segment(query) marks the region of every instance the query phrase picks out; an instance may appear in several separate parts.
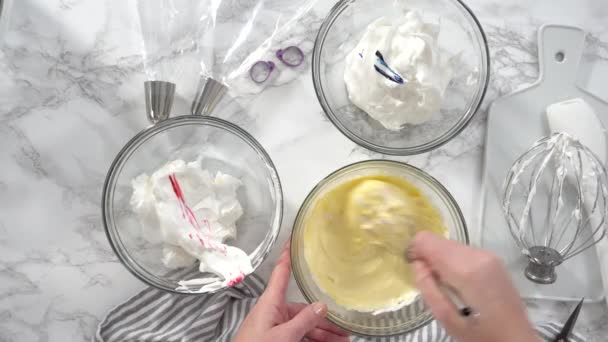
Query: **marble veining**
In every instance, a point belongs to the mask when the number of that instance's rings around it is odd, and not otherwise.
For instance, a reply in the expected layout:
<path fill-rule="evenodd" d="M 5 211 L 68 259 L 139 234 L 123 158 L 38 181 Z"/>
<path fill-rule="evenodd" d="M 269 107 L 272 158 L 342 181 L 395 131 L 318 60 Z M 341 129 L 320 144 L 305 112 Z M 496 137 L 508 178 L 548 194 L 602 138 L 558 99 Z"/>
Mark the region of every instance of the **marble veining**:
<path fill-rule="evenodd" d="M 115 155 L 132 136 L 147 125 L 144 113 L 142 81 L 146 80 L 136 1 L 17 0 L 1 15 L 2 45 L 0 60 L 0 341 L 70 341 L 89 340 L 102 317 L 111 308 L 132 295 L 144 286 L 121 266 L 107 242 L 101 220 L 100 198 L 105 174 Z M 469 223 L 473 223 L 477 214 L 487 107 L 496 98 L 534 81 L 538 76 L 536 30 L 543 23 L 560 23 L 580 26 L 588 32 L 580 84 L 600 96 L 608 98 L 605 81 L 608 76 L 608 3 L 602 0 L 544 0 L 531 2 L 524 0 L 471 0 L 466 2 L 479 18 L 487 34 L 492 64 L 490 87 L 481 109 L 463 133 L 444 146 L 427 154 L 404 158 L 387 157 L 358 147 L 337 131 L 324 115 L 316 99 L 310 75 L 310 56 L 317 28 L 331 2 L 326 2 L 301 21 L 279 42 L 298 44 L 308 56 L 305 64 L 293 70 L 282 66 L 273 81 L 251 94 L 223 101 L 216 115 L 243 126 L 264 145 L 278 168 L 286 197 L 284 224 L 277 246 L 257 273 L 267 278 L 281 245 L 287 239 L 297 208 L 314 184 L 330 172 L 350 162 L 372 158 L 387 158 L 407 161 L 428 171 L 446 185 L 458 201 Z M 586 305 L 576 327 L 591 341 L 603 341 L 608 334 L 608 311 L 605 305 Z M 574 304 L 529 301 L 528 306 L 534 321 L 564 320 Z M 188 113 L 197 71 L 188 73 L 178 91 L 174 113 Z M 222 19 L 241 25 L 242 17 L 229 10 L 222 12 Z M 302 299 L 293 283 L 288 291 L 291 299 Z M 266 5 L 279 9 L 287 0 L 271 0 Z M 263 35 L 273 29 L 261 23 L 258 32 Z M 247 1 L 231 1 L 231 8 L 242 6 Z"/>

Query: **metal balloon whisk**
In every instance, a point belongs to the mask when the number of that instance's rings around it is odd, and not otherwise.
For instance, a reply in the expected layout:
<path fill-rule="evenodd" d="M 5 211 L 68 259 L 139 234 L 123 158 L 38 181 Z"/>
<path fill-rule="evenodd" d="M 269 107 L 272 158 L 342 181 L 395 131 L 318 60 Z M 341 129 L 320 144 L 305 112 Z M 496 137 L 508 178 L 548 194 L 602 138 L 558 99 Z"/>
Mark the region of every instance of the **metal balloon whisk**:
<path fill-rule="evenodd" d="M 524 272 L 527 278 L 537 283 L 548 284 L 555 282 L 556 278 L 555 267 L 591 247 L 606 235 L 605 219 L 608 211 L 608 177 L 605 168 L 596 155 L 578 141 L 564 133 L 556 133 L 537 142 L 514 163 L 506 178 L 503 201 L 503 208 L 512 235 L 524 255 L 528 257 L 528 264 Z"/>

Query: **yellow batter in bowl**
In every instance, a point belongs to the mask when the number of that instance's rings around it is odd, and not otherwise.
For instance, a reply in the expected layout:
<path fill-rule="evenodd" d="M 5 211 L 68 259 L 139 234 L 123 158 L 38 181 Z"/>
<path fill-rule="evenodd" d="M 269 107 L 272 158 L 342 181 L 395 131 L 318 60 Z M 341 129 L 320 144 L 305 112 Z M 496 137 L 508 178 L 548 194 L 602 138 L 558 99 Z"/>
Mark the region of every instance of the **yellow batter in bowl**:
<path fill-rule="evenodd" d="M 346 309 L 364 312 L 380 312 L 396 310 L 414 301 L 418 293 L 414 286 L 412 269 L 405 258 L 405 251 L 412 237 L 420 230 L 426 230 L 442 236 L 447 236 L 447 229 L 442 220 L 440 213 L 420 190 L 401 177 L 386 175 L 366 175 L 346 181 L 323 194 L 315 203 L 305 222 L 304 233 L 304 254 L 306 262 L 318 286 L 339 305 Z"/>

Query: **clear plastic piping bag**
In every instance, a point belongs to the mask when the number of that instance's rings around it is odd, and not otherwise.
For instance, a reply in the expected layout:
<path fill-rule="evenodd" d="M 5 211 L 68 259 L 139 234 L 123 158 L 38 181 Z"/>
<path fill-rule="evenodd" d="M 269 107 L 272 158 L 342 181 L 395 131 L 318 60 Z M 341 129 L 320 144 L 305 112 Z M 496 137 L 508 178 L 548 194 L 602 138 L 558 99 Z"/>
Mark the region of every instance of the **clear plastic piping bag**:
<path fill-rule="evenodd" d="M 196 87 L 199 78 L 195 76 L 200 74 L 200 55 L 201 51 L 199 41 L 205 32 L 209 32 L 213 26 L 213 19 L 209 5 L 212 1 L 176 0 L 137 0 L 137 12 L 143 40 L 143 61 L 147 80 L 144 85 L 148 119 L 153 123 L 161 121 L 169 117 L 177 88 L 185 96 L 191 98 L 194 94 L 189 90 Z"/>
<path fill-rule="evenodd" d="M 209 114 L 227 91 L 234 97 L 254 95 L 269 86 L 276 86 L 296 77 L 299 69 L 306 67 L 312 49 L 314 38 L 328 7 L 322 0 L 296 0 L 292 1 L 266 0 L 166 0 L 146 1 L 140 0 L 138 6 L 144 39 L 146 72 L 150 80 L 166 81 L 178 84 L 178 88 L 186 87 L 196 91 L 192 108 L 193 114 Z M 276 51 L 295 45 L 304 53 L 304 62 L 298 66 L 288 66 L 276 58 Z M 267 80 L 261 83 L 253 82 L 248 71 L 257 61 L 272 61 L 276 66 Z M 321 9 L 314 7 L 318 4 Z"/>

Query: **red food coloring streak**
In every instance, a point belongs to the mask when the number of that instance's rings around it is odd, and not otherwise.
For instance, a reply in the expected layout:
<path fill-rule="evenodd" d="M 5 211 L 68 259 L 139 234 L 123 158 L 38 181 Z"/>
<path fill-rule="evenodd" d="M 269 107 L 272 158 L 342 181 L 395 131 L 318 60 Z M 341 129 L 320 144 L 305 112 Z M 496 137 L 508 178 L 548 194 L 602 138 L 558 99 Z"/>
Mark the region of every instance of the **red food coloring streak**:
<path fill-rule="evenodd" d="M 180 203 L 180 206 L 182 210 L 183 217 L 188 219 L 191 224 L 195 228 L 200 231 L 201 229 L 192 210 L 188 207 L 186 203 L 180 186 L 174 173 L 168 176 L 169 177 L 173 190 L 177 198 Z"/>
<path fill-rule="evenodd" d="M 228 286 L 232 287 L 240 283 L 244 280 L 245 276 L 246 275 L 242 272 L 240 272 L 240 274 L 233 279 L 228 282 Z"/>
<path fill-rule="evenodd" d="M 172 188 L 180 204 L 180 207 L 182 211 L 182 217 L 188 220 L 193 227 L 194 227 L 196 231 L 202 231 L 194 214 L 190 208 L 186 203 L 180 186 L 175 174 L 170 174 L 169 178 Z M 209 248 L 211 248 L 219 251 L 226 255 L 227 251 L 226 246 L 222 245 L 218 246 L 213 243 L 209 242 Z M 204 241 L 197 232 L 197 237 L 200 243 L 204 247 L 206 247 L 205 241 Z M 207 226 L 210 231 L 210 225 L 208 220 L 204 219 L 203 221 Z M 188 238 L 193 239 L 191 232 Z M 243 280 L 241 279 L 239 282 Z"/>

